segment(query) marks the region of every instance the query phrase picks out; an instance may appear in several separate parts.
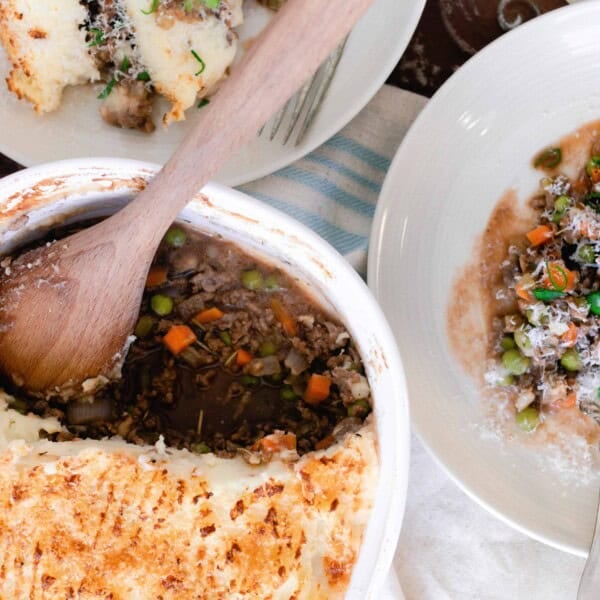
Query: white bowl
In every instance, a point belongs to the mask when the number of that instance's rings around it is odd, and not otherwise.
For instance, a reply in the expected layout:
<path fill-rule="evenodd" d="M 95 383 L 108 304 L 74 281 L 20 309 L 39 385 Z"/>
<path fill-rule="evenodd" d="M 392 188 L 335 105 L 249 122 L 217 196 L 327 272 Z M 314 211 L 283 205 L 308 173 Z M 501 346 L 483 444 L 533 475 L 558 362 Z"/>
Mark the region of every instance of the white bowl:
<path fill-rule="evenodd" d="M 522 531 L 550 545 L 585 556 L 592 536 L 597 498 L 597 480 L 577 484 L 548 464 L 543 470 L 531 450 L 482 436 L 483 421 L 476 387 L 451 355 L 446 332 L 446 310 L 452 283 L 460 267 L 468 263 L 477 237 L 482 233 L 493 208 L 505 191 L 513 187 L 522 202 L 536 191 L 541 175 L 530 166 L 533 155 L 585 123 L 600 118 L 600 2 L 585 2 L 546 14 L 501 37 L 464 65 L 434 96 L 405 138 L 389 172 L 374 221 L 368 279 L 396 333 L 408 378 L 413 422 L 420 437 L 459 485 L 484 507 Z"/>
<path fill-rule="evenodd" d="M 407 397 L 403 371 L 394 339 L 380 309 L 363 281 L 341 256 L 317 235 L 289 217 L 237 191 L 211 183 L 181 212 L 180 219 L 201 231 L 216 232 L 275 263 L 288 272 L 306 282 L 313 292 L 331 307 L 348 328 L 360 351 L 372 389 L 380 458 L 380 483 L 371 517 L 347 597 L 356 600 L 400 597 L 391 580 L 386 581 L 399 535 L 406 495 L 409 451 L 409 426 Z M 159 168 L 146 163 L 112 159 L 89 159 L 59 162 L 21 171 L 0 181 L 0 253 L 9 250 L 69 217 L 67 222 L 111 213 L 133 195 Z"/>

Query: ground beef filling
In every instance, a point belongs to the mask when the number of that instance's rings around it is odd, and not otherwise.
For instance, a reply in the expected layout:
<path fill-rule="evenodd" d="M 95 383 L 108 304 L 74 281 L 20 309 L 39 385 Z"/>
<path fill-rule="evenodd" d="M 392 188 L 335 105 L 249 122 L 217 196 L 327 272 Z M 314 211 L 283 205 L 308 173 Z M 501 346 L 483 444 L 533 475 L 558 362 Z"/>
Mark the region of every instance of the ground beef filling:
<path fill-rule="evenodd" d="M 260 461 L 283 449 L 297 456 L 332 444 L 337 436 L 358 428 L 370 411 L 370 391 L 359 355 L 345 327 L 321 308 L 288 276 L 242 252 L 237 246 L 175 225 L 165 236 L 150 271 L 135 332 L 137 339 L 131 346 L 124 365 L 123 378 L 68 404 L 61 399 L 45 400 L 19 397 L 17 409 L 45 417 L 57 416 L 69 431 L 51 435 L 54 440 L 119 436 L 135 444 L 154 444 L 162 434 L 167 445 L 200 453 L 212 451 L 227 457 L 242 452 L 252 461 Z"/>

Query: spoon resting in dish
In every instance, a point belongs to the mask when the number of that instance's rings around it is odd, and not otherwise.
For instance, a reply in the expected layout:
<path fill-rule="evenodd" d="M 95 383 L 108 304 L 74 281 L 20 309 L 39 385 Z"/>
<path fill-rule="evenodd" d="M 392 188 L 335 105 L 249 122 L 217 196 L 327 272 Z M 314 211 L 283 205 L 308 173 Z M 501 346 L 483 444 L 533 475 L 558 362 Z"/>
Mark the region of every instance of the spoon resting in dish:
<path fill-rule="evenodd" d="M 17 384 L 36 394 L 60 390 L 100 375 L 108 376 L 122 358 L 135 321 L 150 264 L 163 235 L 182 208 L 239 147 L 248 140 L 318 67 L 368 8 L 373 0 L 289 0 L 202 113 L 194 128 L 162 170 L 128 206 L 105 221 L 54 244 L 27 253 L 13 263 L 0 282 L 0 366 Z"/>

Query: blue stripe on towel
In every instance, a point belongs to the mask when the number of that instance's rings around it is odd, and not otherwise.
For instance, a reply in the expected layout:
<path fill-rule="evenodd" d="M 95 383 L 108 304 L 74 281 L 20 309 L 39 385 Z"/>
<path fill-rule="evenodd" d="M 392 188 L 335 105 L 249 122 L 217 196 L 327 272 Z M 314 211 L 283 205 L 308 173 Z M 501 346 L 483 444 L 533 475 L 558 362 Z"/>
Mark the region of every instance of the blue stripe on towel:
<path fill-rule="evenodd" d="M 381 182 L 376 182 L 356 172 L 347 166 L 327 157 L 321 155 L 315 152 L 304 157 L 304 160 L 306 160 L 328 168 L 352 180 L 360 185 L 376 194 L 379 194 L 381 189 Z"/>
<path fill-rule="evenodd" d="M 391 164 L 391 160 L 383 155 L 376 152 L 359 143 L 352 139 L 339 134 L 336 134 L 323 145 L 351 154 L 361 160 L 371 167 L 382 172 L 387 172 Z"/>
<path fill-rule="evenodd" d="M 347 192 L 332 182 L 321 176 L 297 167 L 291 166 L 276 172 L 274 175 L 280 177 L 300 183 L 326 196 L 345 207 L 370 218 L 374 216 L 375 206 L 354 195 Z"/>
<path fill-rule="evenodd" d="M 258 192 L 254 190 L 243 190 L 248 194 L 291 216 L 310 228 L 326 240 L 332 245 L 342 254 L 346 254 L 360 248 L 367 248 L 368 238 L 343 230 L 320 216 L 293 205 L 284 202 L 278 199 Z"/>

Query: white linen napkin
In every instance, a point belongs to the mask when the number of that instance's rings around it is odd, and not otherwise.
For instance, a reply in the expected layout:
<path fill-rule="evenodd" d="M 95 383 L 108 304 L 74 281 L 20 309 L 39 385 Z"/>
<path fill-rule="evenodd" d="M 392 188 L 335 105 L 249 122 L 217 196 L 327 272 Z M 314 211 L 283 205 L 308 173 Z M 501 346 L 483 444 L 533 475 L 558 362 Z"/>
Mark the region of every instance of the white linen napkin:
<path fill-rule="evenodd" d="M 530 539 L 492 516 L 464 494 L 432 459 L 413 435 L 410 483 L 403 531 L 395 560 L 395 568 L 408 600 L 574 600 L 584 560 L 558 551 Z M 380 189 L 394 153 L 409 127 L 426 102 L 426 98 L 385 85 L 364 110 L 341 132 L 305 158 L 274 174 L 244 186 L 244 191 L 290 214 L 318 232 L 333 245 L 364 275 L 370 225 Z"/>

